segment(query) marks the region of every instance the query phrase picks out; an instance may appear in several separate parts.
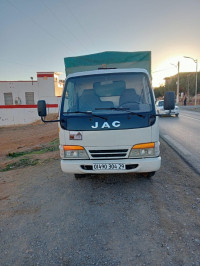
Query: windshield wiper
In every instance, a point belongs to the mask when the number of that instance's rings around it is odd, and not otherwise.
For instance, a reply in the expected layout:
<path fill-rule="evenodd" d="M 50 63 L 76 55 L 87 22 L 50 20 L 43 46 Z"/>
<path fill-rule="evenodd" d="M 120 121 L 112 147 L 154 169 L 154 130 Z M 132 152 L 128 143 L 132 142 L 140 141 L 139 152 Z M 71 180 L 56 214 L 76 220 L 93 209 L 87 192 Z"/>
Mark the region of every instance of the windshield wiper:
<path fill-rule="evenodd" d="M 135 112 L 132 111 L 131 112 L 129 108 L 124 108 L 116 107 L 113 107 L 109 108 L 95 108 L 95 110 L 109 110 L 124 111 L 128 113 L 128 114 L 135 115 L 139 117 L 145 118 L 145 115 L 139 114 Z"/>
<path fill-rule="evenodd" d="M 115 107 L 112 107 L 108 108 L 95 108 L 95 110 L 115 110 L 120 111 L 123 110 L 121 111 L 126 110 L 124 111 L 129 110 L 131 110 L 129 108 L 125 108 Z"/>
<path fill-rule="evenodd" d="M 107 121 L 107 118 L 106 118 L 102 116 L 97 115 L 92 113 L 92 111 L 84 111 L 86 112 L 82 111 L 74 111 L 72 112 L 62 112 L 65 114 L 72 114 L 70 113 L 74 114 L 75 113 L 80 114 L 84 114 L 91 115 L 95 117 L 97 117 L 103 119 Z"/>

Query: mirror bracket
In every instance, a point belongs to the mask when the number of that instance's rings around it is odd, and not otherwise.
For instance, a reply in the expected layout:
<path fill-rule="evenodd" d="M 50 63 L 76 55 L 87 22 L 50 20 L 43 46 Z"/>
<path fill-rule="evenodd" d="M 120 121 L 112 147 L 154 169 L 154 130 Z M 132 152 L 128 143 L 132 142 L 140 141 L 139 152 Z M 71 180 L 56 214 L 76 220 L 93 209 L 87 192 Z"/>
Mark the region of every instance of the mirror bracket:
<path fill-rule="evenodd" d="M 42 122 L 46 123 L 57 122 L 61 122 L 60 118 L 59 120 L 45 120 L 44 117 L 41 117 Z"/>

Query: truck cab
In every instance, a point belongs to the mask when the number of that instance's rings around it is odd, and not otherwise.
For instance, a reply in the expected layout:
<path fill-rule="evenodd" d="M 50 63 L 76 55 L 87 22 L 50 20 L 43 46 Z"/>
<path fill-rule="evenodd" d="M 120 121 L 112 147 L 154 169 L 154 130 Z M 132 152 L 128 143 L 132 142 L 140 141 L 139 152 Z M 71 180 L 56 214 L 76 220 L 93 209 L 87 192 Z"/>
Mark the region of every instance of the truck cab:
<path fill-rule="evenodd" d="M 105 69 L 90 71 L 80 72 L 68 75 L 66 81 L 63 93 L 60 109 L 60 144 L 61 166 L 64 173 L 74 173 L 78 178 L 83 174 L 114 173 L 145 173 L 150 176 L 154 174 L 160 167 L 161 161 L 159 149 L 159 139 L 158 118 L 156 117 L 155 102 L 153 91 L 151 87 L 149 73 L 144 69 L 137 69 Z"/>
<path fill-rule="evenodd" d="M 151 51 L 133 52 L 119 52 L 111 51 L 81 56 L 64 58 L 67 79 L 66 80 L 59 110 L 59 120 L 53 120 L 59 124 L 61 167 L 64 173 L 72 173 L 79 178 L 89 174 L 128 173 L 140 173 L 147 177 L 151 177 L 160 168 L 161 160 L 159 146 L 159 131 L 158 118 L 159 114 L 156 114 L 154 93 L 151 84 Z M 167 92 L 164 103 L 164 109 L 169 110 L 174 109 L 174 102 L 175 96 L 173 92 Z M 41 100 L 38 103 L 38 113 L 43 122 L 51 122 L 44 119 L 46 115 L 46 103 Z"/>

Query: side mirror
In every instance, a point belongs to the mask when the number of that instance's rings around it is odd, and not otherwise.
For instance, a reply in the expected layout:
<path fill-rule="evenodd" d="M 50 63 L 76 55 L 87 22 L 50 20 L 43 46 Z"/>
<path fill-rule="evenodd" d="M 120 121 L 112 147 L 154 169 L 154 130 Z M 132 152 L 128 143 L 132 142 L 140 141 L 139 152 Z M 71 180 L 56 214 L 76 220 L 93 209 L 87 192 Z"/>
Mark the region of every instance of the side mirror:
<path fill-rule="evenodd" d="M 169 92 L 165 92 L 164 99 L 164 109 L 167 110 L 173 110 L 175 107 L 175 93 L 171 91 Z"/>
<path fill-rule="evenodd" d="M 45 117 L 47 115 L 46 110 L 46 102 L 43 100 L 39 100 L 37 104 L 38 115 L 41 117 Z"/>

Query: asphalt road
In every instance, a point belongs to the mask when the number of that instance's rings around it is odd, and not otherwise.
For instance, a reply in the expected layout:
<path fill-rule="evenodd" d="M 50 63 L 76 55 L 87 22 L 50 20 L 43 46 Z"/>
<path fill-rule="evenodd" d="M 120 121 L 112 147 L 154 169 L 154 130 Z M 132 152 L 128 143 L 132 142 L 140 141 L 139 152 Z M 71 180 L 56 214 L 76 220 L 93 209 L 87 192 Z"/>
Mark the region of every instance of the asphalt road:
<path fill-rule="evenodd" d="M 199 209 L 200 201 L 200 186 L 199 177 L 165 142 L 161 140 L 162 167 L 151 180 L 132 175 L 102 175 L 76 180 L 73 175 L 66 175 L 61 172 L 59 160 L 51 160 L 45 163 L 21 169 L 0 173 L 0 265 L 49 265 L 89 266 L 94 265 L 125 266 L 140 265 L 193 265 L 197 266 L 200 262 L 200 213 Z"/>
<path fill-rule="evenodd" d="M 159 118 L 160 130 L 160 136 L 166 140 L 185 160 L 187 162 L 200 174 L 200 112 L 196 112 L 183 110 L 180 110 L 180 114 L 178 118 L 176 117 L 165 117 Z"/>

